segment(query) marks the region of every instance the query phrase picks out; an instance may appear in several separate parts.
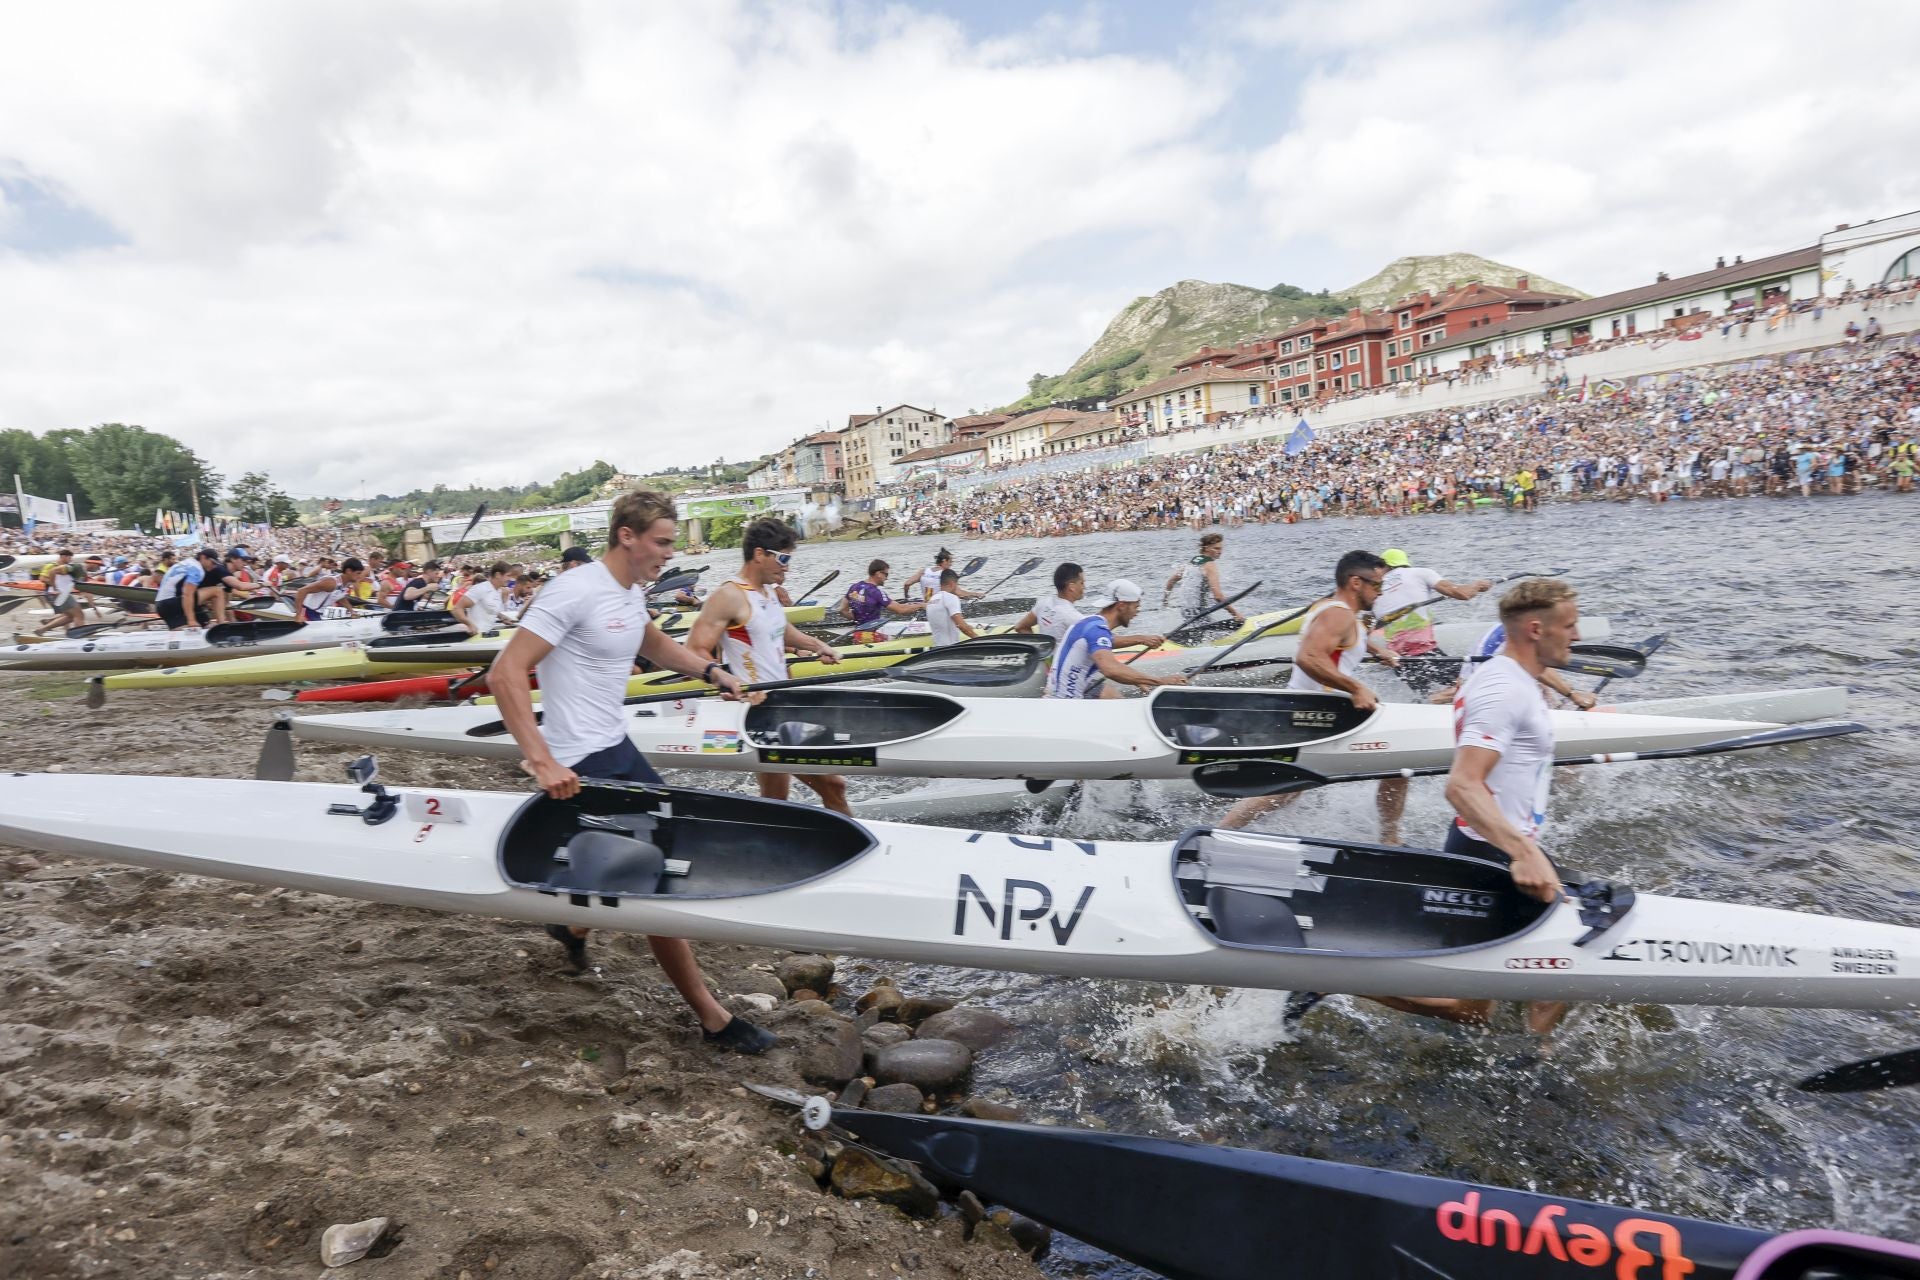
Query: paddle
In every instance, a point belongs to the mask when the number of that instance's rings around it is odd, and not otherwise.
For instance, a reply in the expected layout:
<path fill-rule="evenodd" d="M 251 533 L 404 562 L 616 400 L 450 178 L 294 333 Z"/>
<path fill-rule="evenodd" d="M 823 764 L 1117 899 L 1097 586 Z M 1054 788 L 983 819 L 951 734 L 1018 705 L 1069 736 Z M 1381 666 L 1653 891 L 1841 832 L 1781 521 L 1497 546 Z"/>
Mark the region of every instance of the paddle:
<path fill-rule="evenodd" d="M 650 601 L 659 596 L 670 596 L 694 584 L 703 569 L 677 572 L 659 580 L 645 590 Z"/>
<path fill-rule="evenodd" d="M 792 598 L 798 603 L 804 602 L 809 599 L 817 592 L 837 579 L 841 574 L 841 570 L 835 569 L 828 574 L 799 596 Z"/>
<path fill-rule="evenodd" d="M 857 672 L 791 679 L 746 686 L 748 692 L 763 692 L 878 679 L 895 680 L 910 679 L 918 683 L 962 686 L 966 688 L 1006 687 L 1027 679 L 1033 662 L 1050 656 L 1053 641 L 1048 637 L 997 637 L 976 638 L 954 645 L 917 652 L 895 664 Z M 719 688 L 710 687 L 696 690 L 638 695 L 625 698 L 622 705 L 633 706 L 700 699 L 720 695 Z M 503 720 L 480 724 L 466 732 L 473 737 L 498 736 L 507 731 Z M 536 710 L 536 722 L 542 715 Z"/>
<path fill-rule="evenodd" d="M 1334 783 L 1449 774 L 1451 766 L 1366 772 L 1330 777 L 1287 762 L 1271 759 L 1220 761 L 1198 767 L 1192 778 L 1204 793 L 1220 798 L 1243 798 L 1301 792 Z M 1854 721 L 1784 727 L 1692 746 L 1637 752 L 1603 753 L 1554 760 L 1556 767 L 1688 758 L 1803 742 L 1867 731 L 1867 727 Z"/>
<path fill-rule="evenodd" d="M 257 759 L 255 775 L 256 780 L 291 781 L 294 773 L 294 759 L 293 738 L 290 725 L 285 718 L 277 716 L 267 732 Z"/>
<path fill-rule="evenodd" d="M 467 539 L 471 532 L 485 516 L 488 510 L 488 503 L 483 501 L 477 507 L 471 519 L 452 549 L 445 554 L 451 557 Z"/>
<path fill-rule="evenodd" d="M 1216 603 L 1165 635 L 1164 639 L 1170 643 L 1177 635 L 1200 626 L 1209 615 L 1228 608 L 1256 590 L 1262 585 L 1262 581 L 1257 581 L 1248 587 L 1227 599 Z M 1144 649 L 1125 658 L 1125 663 L 1130 664 L 1151 651 Z"/>
<path fill-rule="evenodd" d="M 1642 642 L 1638 648 L 1645 658 L 1649 658 L 1665 644 L 1668 638 L 1667 633 L 1659 633 Z M 1596 698 L 1615 677 L 1611 675 L 1600 681 L 1591 692 Z"/>
<path fill-rule="evenodd" d="M 1575 643 L 1566 662 L 1554 665 L 1555 669 L 1577 674 L 1603 677 L 1607 680 L 1636 678 L 1645 671 L 1648 650 L 1633 646 L 1596 643 Z M 1404 666 L 1413 663 L 1452 662 L 1479 663 L 1489 661 L 1493 655 L 1474 655 L 1463 660 L 1441 655 L 1421 655 L 1401 658 L 1398 665 Z"/>
<path fill-rule="evenodd" d="M 1454 597 L 1437 594 L 1428 598 L 1395 610 L 1374 620 L 1373 629 L 1381 629 L 1407 615 L 1431 605 Z M 1494 582 L 1493 587 L 1524 578 L 1548 578 L 1562 576 L 1569 571 L 1563 568 L 1545 572 L 1525 572 L 1509 575 Z"/>
<path fill-rule="evenodd" d="M 991 597 L 994 592 L 1013 578 L 1031 572 L 1041 564 L 1043 558 L 1039 556 L 1033 556 L 1023 562 L 1012 571 L 994 584 L 978 594 L 977 599 L 985 599 Z"/>
<path fill-rule="evenodd" d="M 1274 630 L 1305 615 L 1313 608 L 1315 604 L 1310 604 L 1256 630 L 1252 633 L 1231 645 L 1189 674 L 1189 678 L 1202 674 L 1217 666 L 1229 655 L 1250 642 L 1268 634 Z"/>
<path fill-rule="evenodd" d="M 1799 1081 L 1796 1087 L 1804 1091 L 1820 1093 L 1847 1093 L 1871 1091 L 1920 1084 L 1920 1047 L 1863 1059 L 1827 1069 Z"/>
<path fill-rule="evenodd" d="M 21 596 L 0 600 L 0 616 L 14 610 L 27 603 L 32 597 Z"/>

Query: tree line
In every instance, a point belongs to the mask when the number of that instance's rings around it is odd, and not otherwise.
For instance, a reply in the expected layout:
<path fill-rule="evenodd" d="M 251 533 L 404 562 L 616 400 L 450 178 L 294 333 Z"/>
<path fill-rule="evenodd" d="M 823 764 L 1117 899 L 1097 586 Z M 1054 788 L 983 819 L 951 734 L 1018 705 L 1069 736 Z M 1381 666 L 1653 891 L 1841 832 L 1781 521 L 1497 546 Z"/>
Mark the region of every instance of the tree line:
<path fill-rule="evenodd" d="M 221 515 L 282 526 L 298 523 L 296 504 L 263 473 L 246 473 L 228 489 L 223 476 L 184 444 L 168 435 L 130 424 L 108 423 L 88 429 L 58 429 L 39 436 L 20 429 L 0 430 L 0 487 L 11 488 L 16 474 L 27 493 L 55 500 L 73 496 L 78 519 L 110 518 L 121 527 L 151 527 L 158 509 Z"/>

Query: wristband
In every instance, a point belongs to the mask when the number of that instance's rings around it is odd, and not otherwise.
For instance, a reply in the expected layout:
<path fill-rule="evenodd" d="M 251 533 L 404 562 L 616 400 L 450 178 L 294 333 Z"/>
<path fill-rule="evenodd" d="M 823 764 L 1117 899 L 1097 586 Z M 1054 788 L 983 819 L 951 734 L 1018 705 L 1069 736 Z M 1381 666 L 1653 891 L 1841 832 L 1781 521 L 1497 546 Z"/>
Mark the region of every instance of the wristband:
<path fill-rule="evenodd" d="M 710 663 L 703 669 L 702 678 L 703 682 L 713 685 L 716 683 L 712 678 L 714 670 L 723 666 L 718 660 Z"/>

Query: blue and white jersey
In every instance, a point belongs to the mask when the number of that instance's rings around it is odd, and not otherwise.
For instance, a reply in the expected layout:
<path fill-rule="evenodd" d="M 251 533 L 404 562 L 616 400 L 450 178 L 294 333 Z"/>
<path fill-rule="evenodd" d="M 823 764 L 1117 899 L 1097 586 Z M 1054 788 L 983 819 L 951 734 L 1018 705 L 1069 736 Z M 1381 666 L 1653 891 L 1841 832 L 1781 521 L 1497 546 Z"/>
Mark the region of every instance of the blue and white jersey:
<path fill-rule="evenodd" d="M 1474 648 L 1470 657 L 1490 658 L 1496 654 L 1504 643 L 1506 636 L 1504 624 L 1497 624 L 1483 636 Z"/>
<path fill-rule="evenodd" d="M 1082 618 L 1071 627 L 1059 643 L 1049 673 L 1045 698 L 1077 698 L 1096 697 L 1103 679 L 1094 661 L 1095 653 L 1114 649 L 1113 634 L 1104 617 L 1096 613 Z"/>

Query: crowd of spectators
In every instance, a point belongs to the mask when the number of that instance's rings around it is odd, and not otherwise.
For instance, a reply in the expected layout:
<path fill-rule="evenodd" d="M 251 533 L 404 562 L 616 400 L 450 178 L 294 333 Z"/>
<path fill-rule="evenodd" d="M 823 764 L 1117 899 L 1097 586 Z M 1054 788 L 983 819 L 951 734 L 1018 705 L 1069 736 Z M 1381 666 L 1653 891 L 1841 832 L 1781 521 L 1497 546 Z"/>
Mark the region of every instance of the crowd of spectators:
<path fill-rule="evenodd" d="M 1541 395 L 1497 405 L 1416 414 L 1328 432 L 1290 453 L 1284 437 L 989 485 L 955 496 L 937 493 L 897 514 L 899 527 L 911 532 L 959 531 L 1001 537 L 1313 519 L 1331 516 L 1447 512 L 1473 504 L 1841 494 L 1876 485 L 1909 492 L 1920 449 L 1920 348 L 1865 336 L 1856 343 L 1683 374 L 1651 375 L 1601 387 L 1552 386 Z"/>

